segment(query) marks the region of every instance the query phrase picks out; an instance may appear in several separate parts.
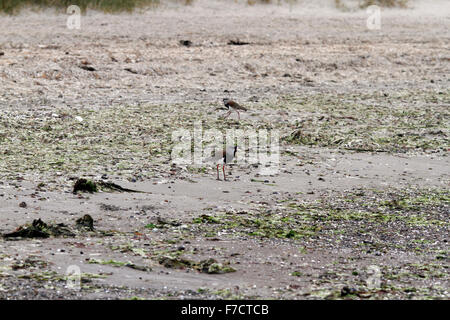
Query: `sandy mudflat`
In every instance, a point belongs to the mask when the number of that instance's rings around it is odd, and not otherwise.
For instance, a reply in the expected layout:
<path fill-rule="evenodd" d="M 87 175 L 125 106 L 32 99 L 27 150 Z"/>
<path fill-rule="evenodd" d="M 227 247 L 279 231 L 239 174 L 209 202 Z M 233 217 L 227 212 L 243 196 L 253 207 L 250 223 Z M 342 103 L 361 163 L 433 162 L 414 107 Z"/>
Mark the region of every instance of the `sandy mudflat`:
<path fill-rule="evenodd" d="M 92 11 L 81 17 L 81 30 L 67 30 L 65 15 L 48 12 L 26 12 L 14 17 L 0 16 L 0 92 L 0 233 L 5 234 L 40 217 L 46 223 L 63 223 L 76 232 L 74 237 L 0 240 L 0 298 L 73 299 L 181 298 L 370 299 L 449 299 L 448 252 L 449 208 L 450 30 L 450 6 L 448 1 L 412 1 L 409 9 L 383 9 L 381 30 L 367 30 L 365 11 L 341 12 L 326 1 L 293 5 L 248 6 L 217 1 L 199 1 L 194 6 L 169 6 L 140 13 L 109 15 Z M 181 128 L 190 129 L 202 120 L 204 129 L 274 130 L 280 134 L 280 164 L 277 174 L 261 176 L 261 166 L 240 162 L 232 165 L 228 181 L 217 181 L 215 167 L 171 164 L 172 132 Z M 98 192 L 74 195 L 71 191 L 77 177 L 113 182 L 145 193 Z M 237 122 L 236 113 L 223 120 L 218 110 L 224 97 L 230 97 L 249 108 Z M 82 273 L 81 290 L 67 288 L 66 269 L 76 265 Z M 86 214 L 93 216 L 95 231 L 77 230 L 74 221 Z M 191 40 L 192 46 L 182 46 L 179 40 Z M 230 45 L 229 40 L 238 40 L 249 44 Z M 216 264 L 208 270 L 208 259 L 214 259 Z"/>

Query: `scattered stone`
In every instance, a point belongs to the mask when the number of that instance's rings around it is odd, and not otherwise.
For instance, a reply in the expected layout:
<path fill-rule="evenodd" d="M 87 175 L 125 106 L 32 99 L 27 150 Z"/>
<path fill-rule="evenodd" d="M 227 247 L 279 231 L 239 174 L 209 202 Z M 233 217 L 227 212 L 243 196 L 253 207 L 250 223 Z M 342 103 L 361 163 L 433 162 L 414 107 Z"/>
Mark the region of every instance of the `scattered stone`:
<path fill-rule="evenodd" d="M 143 205 L 142 207 L 141 205 L 141 210 L 144 211 L 155 210 L 156 208 L 155 206 L 151 205 Z"/>
<path fill-rule="evenodd" d="M 90 72 L 95 71 L 97 70 L 94 68 L 95 67 L 85 65 L 81 65 L 80 68 L 87 71 L 92 71 Z"/>
<path fill-rule="evenodd" d="M 187 47 L 191 47 L 193 45 L 192 41 L 188 40 L 181 40 L 179 41 L 180 45 L 182 45 Z"/>
<path fill-rule="evenodd" d="M 362 298 L 366 298 L 366 299 L 371 297 L 372 295 L 372 293 L 368 292 L 358 292 L 356 293 L 358 297 Z"/>
<path fill-rule="evenodd" d="M 87 214 L 83 216 L 83 217 L 76 220 L 76 226 L 79 228 L 83 228 L 93 232 L 94 229 L 94 225 L 93 227 L 94 222 L 93 218 L 88 214 Z"/>
<path fill-rule="evenodd" d="M 138 74 L 138 72 L 130 68 L 125 68 L 124 70 L 134 74 Z"/>
<path fill-rule="evenodd" d="M 210 258 L 210 259 L 203 260 L 197 263 L 197 262 L 192 261 L 185 259 L 177 257 L 177 258 L 166 256 L 164 256 L 159 259 L 159 263 L 163 265 L 163 266 L 167 268 L 178 269 L 192 268 L 197 270 L 203 273 L 212 274 L 222 274 L 231 272 L 235 272 L 236 270 L 228 266 L 224 266 L 222 263 L 218 263 L 215 259 Z"/>
<path fill-rule="evenodd" d="M 157 223 L 160 225 L 169 225 L 174 226 L 176 227 L 181 225 L 182 224 L 178 221 L 173 220 L 173 221 L 168 220 L 160 217 L 157 217 Z"/>
<path fill-rule="evenodd" d="M 100 205 L 100 209 L 106 211 L 119 211 L 120 209 L 120 207 L 118 206 L 107 204 L 101 203 Z"/>
<path fill-rule="evenodd" d="M 231 272 L 235 272 L 236 270 L 228 266 L 224 266 L 222 263 L 218 263 L 215 259 L 210 258 L 210 259 L 200 261 L 200 262 L 197 268 L 202 272 L 204 273 L 213 274 L 222 274 Z"/>
<path fill-rule="evenodd" d="M 28 207 L 27 206 L 26 202 L 21 202 L 19 205 L 19 207 L 24 208 Z"/>
<path fill-rule="evenodd" d="M 167 268 L 176 269 L 184 269 L 192 266 L 193 264 L 192 262 L 186 259 L 180 258 L 175 258 L 167 256 L 164 256 L 160 258 L 158 262 L 162 265 Z"/>
<path fill-rule="evenodd" d="M 36 188 L 36 189 L 41 190 L 43 189 L 41 188 L 43 188 L 47 185 L 43 182 L 42 182 L 38 184 Z"/>
<path fill-rule="evenodd" d="M 133 269 L 146 272 L 151 271 L 153 270 L 149 267 L 137 265 L 133 263 L 127 263 L 125 266 L 130 268 Z"/>
<path fill-rule="evenodd" d="M 359 291 L 354 288 L 351 288 L 347 286 L 344 286 L 341 290 L 341 297 L 343 297 L 349 295 L 353 295 L 357 293 Z"/>
<path fill-rule="evenodd" d="M 226 44 L 231 45 L 247 45 L 251 43 L 247 42 L 241 41 L 238 39 L 234 40 L 231 40 Z"/>

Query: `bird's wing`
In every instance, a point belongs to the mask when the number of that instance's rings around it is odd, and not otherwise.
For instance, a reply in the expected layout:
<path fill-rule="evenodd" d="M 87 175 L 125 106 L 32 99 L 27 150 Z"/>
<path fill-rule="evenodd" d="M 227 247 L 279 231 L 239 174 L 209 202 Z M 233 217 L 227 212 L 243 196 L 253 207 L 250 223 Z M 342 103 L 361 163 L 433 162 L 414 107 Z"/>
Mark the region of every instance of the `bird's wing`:
<path fill-rule="evenodd" d="M 244 107 L 233 101 L 230 101 L 229 104 L 230 104 L 232 108 L 240 110 L 247 111 L 247 108 Z"/>
<path fill-rule="evenodd" d="M 234 158 L 235 152 L 235 147 L 233 146 L 226 148 L 226 152 L 224 149 L 224 158 L 226 163 L 231 163 Z"/>
<path fill-rule="evenodd" d="M 214 156 L 207 158 L 203 161 L 206 163 L 219 163 L 223 162 L 223 160 L 225 156 L 225 152 L 216 151 Z"/>

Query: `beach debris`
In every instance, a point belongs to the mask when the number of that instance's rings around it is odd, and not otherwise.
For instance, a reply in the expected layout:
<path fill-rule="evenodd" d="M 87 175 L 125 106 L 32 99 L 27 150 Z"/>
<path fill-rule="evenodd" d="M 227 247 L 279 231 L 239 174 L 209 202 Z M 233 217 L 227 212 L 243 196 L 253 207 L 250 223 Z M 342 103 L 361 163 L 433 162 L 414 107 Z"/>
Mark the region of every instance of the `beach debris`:
<path fill-rule="evenodd" d="M 81 178 L 76 181 L 74 186 L 73 188 L 73 192 L 75 195 L 78 191 L 85 192 L 93 193 L 98 191 L 98 189 L 96 183 L 90 180 L 84 179 L 85 178 Z"/>
<path fill-rule="evenodd" d="M 61 236 L 66 237 L 72 237 L 76 235 L 63 223 L 55 224 L 47 224 L 40 219 L 34 219 L 31 225 L 25 225 L 18 227 L 15 231 L 3 235 L 4 239 L 13 238 L 47 238 L 51 236 L 57 237 Z"/>
<path fill-rule="evenodd" d="M 139 72 L 131 68 L 125 68 L 124 70 L 134 74 L 138 74 Z"/>
<path fill-rule="evenodd" d="M 179 41 L 180 45 L 182 45 L 187 47 L 191 47 L 193 45 L 192 41 L 188 40 L 181 40 Z"/>
<path fill-rule="evenodd" d="M 75 194 L 79 191 L 83 192 L 87 192 L 91 193 L 98 192 L 100 188 L 103 192 L 109 192 L 116 191 L 121 192 L 142 193 L 146 192 L 126 188 L 122 187 L 116 183 L 100 181 L 97 182 L 83 178 L 78 178 L 74 184 L 73 193 Z"/>
<path fill-rule="evenodd" d="M 159 258 L 158 262 L 162 265 L 167 268 L 176 269 L 184 269 L 193 266 L 193 262 L 189 260 L 177 257 L 163 256 Z"/>
<path fill-rule="evenodd" d="M 103 192 L 104 191 L 117 191 L 122 192 L 141 193 L 145 193 L 147 192 L 136 190 L 130 189 L 122 187 L 120 185 L 110 182 L 106 182 L 100 181 L 96 184 L 99 185 Z"/>
<path fill-rule="evenodd" d="M 247 45 L 251 43 L 247 42 L 241 41 L 238 39 L 234 40 L 231 40 L 226 44 L 231 45 Z"/>
<path fill-rule="evenodd" d="M 229 266 L 218 262 L 212 258 L 206 259 L 199 262 L 192 261 L 184 258 L 167 256 L 162 256 L 159 260 L 160 264 L 167 268 L 178 269 L 192 268 L 200 272 L 210 274 L 222 274 L 231 272 L 235 272 L 236 270 Z"/>
<path fill-rule="evenodd" d="M 87 230 L 92 231 L 94 230 L 94 225 L 93 227 L 94 222 L 93 218 L 88 214 L 85 214 L 83 217 L 76 220 L 76 225 L 78 228 L 82 228 Z"/>
<path fill-rule="evenodd" d="M 84 70 L 89 71 L 96 71 L 96 69 L 94 67 L 85 65 L 80 65 L 79 67 Z"/>

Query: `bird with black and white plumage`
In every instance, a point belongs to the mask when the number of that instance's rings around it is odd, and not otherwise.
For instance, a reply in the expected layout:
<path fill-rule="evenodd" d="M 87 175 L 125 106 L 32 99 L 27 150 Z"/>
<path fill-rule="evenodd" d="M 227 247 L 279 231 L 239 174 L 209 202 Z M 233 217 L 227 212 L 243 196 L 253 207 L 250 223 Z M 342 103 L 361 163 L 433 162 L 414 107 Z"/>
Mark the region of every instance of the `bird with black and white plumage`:
<path fill-rule="evenodd" d="M 223 98 L 223 102 L 225 106 L 229 111 L 228 112 L 224 118 L 227 118 L 231 113 L 233 111 L 237 112 L 239 121 L 240 119 L 240 115 L 239 111 L 248 111 L 248 109 L 242 106 L 236 102 L 228 98 Z"/>
<path fill-rule="evenodd" d="M 226 165 L 231 163 L 235 157 L 236 155 L 237 149 L 237 145 L 233 146 L 230 146 L 223 149 L 222 152 L 217 152 L 216 155 L 210 158 L 206 159 L 206 162 L 212 162 L 216 164 L 217 176 L 217 180 L 220 180 L 219 171 L 219 167 L 222 163 L 222 168 L 224 179 L 224 181 L 227 181 L 226 177 L 225 168 Z"/>

